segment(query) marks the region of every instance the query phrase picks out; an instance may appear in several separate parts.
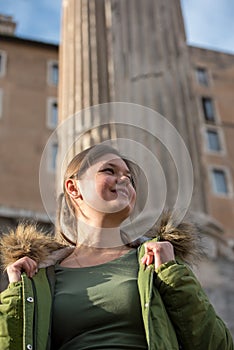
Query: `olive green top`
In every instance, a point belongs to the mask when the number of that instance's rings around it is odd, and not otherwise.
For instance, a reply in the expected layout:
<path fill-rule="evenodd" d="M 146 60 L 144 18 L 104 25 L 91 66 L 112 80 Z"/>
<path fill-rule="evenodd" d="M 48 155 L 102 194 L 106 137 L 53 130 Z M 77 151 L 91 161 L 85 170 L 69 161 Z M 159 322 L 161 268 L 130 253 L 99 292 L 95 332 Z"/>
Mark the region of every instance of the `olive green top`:
<path fill-rule="evenodd" d="M 131 251 L 116 259 L 100 265 L 82 268 L 69 268 L 58 265 L 55 267 L 56 279 L 53 316 L 52 329 L 52 349 L 61 350 L 72 350 L 76 349 L 83 350 L 87 349 L 92 350 L 115 349 L 113 350 L 133 349 L 138 350 L 147 349 L 147 345 L 141 311 L 139 294 L 137 284 L 138 267 L 137 254 L 136 249 Z"/>

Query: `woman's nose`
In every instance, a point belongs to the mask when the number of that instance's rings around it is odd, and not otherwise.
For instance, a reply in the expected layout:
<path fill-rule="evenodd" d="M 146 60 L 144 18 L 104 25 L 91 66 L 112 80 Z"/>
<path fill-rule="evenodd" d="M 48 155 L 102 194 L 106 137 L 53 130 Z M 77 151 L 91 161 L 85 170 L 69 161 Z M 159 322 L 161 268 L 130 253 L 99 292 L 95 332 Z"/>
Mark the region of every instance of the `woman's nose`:
<path fill-rule="evenodd" d="M 128 176 L 121 174 L 123 175 L 119 175 L 118 178 L 118 182 L 119 184 L 123 184 L 128 185 L 130 182 L 130 178 Z"/>

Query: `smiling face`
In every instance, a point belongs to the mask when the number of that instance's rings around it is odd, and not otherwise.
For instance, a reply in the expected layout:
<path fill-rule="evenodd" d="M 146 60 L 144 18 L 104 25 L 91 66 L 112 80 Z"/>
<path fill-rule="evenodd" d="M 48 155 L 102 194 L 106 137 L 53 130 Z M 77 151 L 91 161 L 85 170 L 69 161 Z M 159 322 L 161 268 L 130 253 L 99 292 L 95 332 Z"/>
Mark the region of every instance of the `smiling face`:
<path fill-rule="evenodd" d="M 81 209 L 83 210 L 89 207 L 98 212 L 109 214 L 120 213 L 122 214 L 123 220 L 122 221 L 130 215 L 134 207 L 136 199 L 136 193 L 133 186 L 131 173 L 125 161 L 115 154 L 106 154 L 98 159 L 97 162 L 88 168 L 78 181 L 78 186 L 82 198 Z"/>

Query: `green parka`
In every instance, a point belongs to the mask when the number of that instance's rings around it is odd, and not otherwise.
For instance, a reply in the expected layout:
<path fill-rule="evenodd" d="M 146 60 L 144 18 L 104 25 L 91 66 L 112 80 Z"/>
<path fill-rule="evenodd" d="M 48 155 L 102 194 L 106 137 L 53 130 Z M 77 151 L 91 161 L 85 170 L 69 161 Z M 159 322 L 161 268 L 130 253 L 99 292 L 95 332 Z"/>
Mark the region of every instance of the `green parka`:
<path fill-rule="evenodd" d="M 140 259 L 145 254 L 143 245 L 139 248 L 139 267 L 138 284 L 143 318 L 149 350 L 234 350 L 232 338 L 223 321 L 218 317 L 193 273 L 180 259 L 161 265 L 155 273 L 153 264 L 146 268 L 140 263 Z M 0 350 L 50 350 L 50 336 L 51 314 L 53 295 L 53 289 L 55 281 L 54 266 L 50 255 L 49 267 L 42 267 L 36 275 L 31 279 L 22 273 L 22 281 L 10 283 L 7 289 L 1 293 L 0 316 Z M 52 253 L 58 261 L 58 255 L 56 250 Z M 59 251 L 64 255 L 66 248 Z M 29 237 L 24 237 L 28 243 Z M 36 256 L 32 253 L 26 255 Z M 33 240 L 35 246 L 35 236 Z"/>

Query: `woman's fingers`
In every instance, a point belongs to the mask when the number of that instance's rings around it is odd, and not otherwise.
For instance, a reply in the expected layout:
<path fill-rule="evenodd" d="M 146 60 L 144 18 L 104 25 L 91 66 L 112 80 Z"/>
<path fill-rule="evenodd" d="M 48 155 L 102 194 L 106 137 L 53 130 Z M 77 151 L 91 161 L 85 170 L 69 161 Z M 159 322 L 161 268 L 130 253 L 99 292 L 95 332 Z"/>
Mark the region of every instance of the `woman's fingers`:
<path fill-rule="evenodd" d="M 145 248 L 145 253 L 142 259 L 141 260 L 142 263 L 148 266 L 149 265 L 153 263 L 154 259 L 154 255 L 153 251 L 150 251 L 146 245 Z"/>
<path fill-rule="evenodd" d="M 164 263 L 169 262 L 167 261 L 175 260 L 175 258 L 173 246 L 170 242 L 164 241 L 166 242 L 146 242 L 144 245 L 145 249 L 145 253 L 142 259 L 141 260 L 142 264 L 147 265 L 147 266 L 153 263 L 154 261 L 155 269 L 157 268 Z"/>
<path fill-rule="evenodd" d="M 21 280 L 21 276 L 22 272 L 25 272 L 29 278 L 32 278 L 37 272 L 38 268 L 38 264 L 32 259 L 28 257 L 25 257 L 21 258 L 12 264 L 8 265 L 7 269 L 8 279 L 9 277 L 9 282 L 17 282 Z"/>

